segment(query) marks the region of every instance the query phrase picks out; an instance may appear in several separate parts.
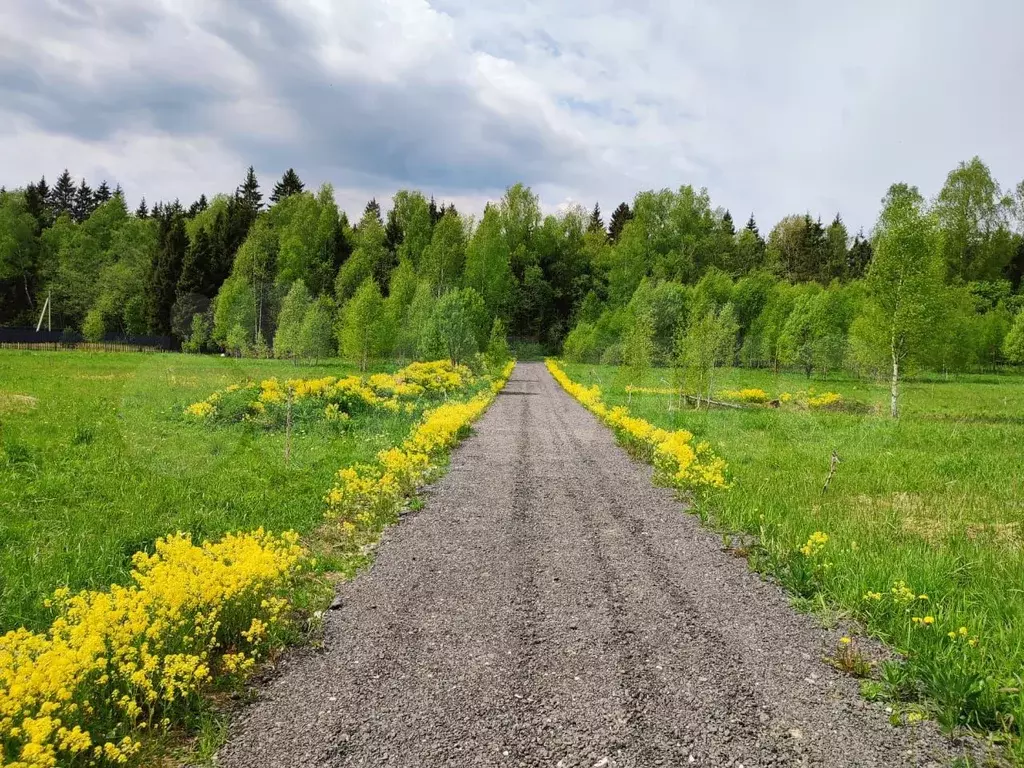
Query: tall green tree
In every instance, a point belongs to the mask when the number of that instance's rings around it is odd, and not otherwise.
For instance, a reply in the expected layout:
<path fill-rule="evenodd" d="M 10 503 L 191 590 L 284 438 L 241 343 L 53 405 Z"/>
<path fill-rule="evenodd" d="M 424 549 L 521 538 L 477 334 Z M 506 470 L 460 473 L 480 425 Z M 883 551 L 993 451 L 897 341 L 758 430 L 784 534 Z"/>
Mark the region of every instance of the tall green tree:
<path fill-rule="evenodd" d="M 950 172 L 935 202 L 935 210 L 942 235 L 942 251 L 948 275 L 966 280 L 996 279 L 1013 257 L 1014 245 L 1009 228 L 1010 205 L 992 176 L 988 167 L 980 158 L 976 157 Z"/>
<path fill-rule="evenodd" d="M 297 279 L 292 284 L 281 305 L 277 320 L 277 326 L 273 343 L 274 357 L 290 359 L 302 356 L 302 326 L 312 302 L 305 284 L 301 279 Z"/>
<path fill-rule="evenodd" d="M 617 243 L 626 224 L 634 215 L 630 207 L 626 202 L 622 202 L 613 211 L 609 224 L 608 237 L 612 243 Z"/>
<path fill-rule="evenodd" d="M 236 190 L 236 198 L 241 204 L 250 214 L 253 218 L 263 208 L 262 198 L 263 198 L 253 166 L 250 165 L 247 171 L 245 179 L 240 187 Z"/>
<path fill-rule="evenodd" d="M 446 358 L 454 364 L 468 362 L 479 350 L 478 336 L 480 329 L 479 324 L 482 319 L 480 312 L 482 301 L 473 289 L 451 290 L 439 298 L 431 314 L 422 336 L 420 352 L 423 357 L 430 359 Z"/>
<path fill-rule="evenodd" d="M 64 214 L 72 214 L 76 195 L 76 190 L 74 182 L 67 168 L 65 168 L 50 192 L 49 205 L 54 218 Z"/>
<path fill-rule="evenodd" d="M 387 261 L 389 256 L 385 244 L 385 229 L 379 218 L 378 211 L 368 206 L 358 226 L 356 237 L 357 245 L 351 256 L 340 268 L 335 283 L 335 295 L 338 301 L 344 301 L 351 297 L 366 279 L 376 275 L 380 264 Z"/>
<path fill-rule="evenodd" d="M 458 213 L 447 211 L 434 227 L 433 235 L 429 246 L 423 254 L 420 274 L 433 283 L 439 296 L 456 287 L 461 283 L 466 254 L 466 236 L 465 225 Z"/>
<path fill-rule="evenodd" d="M 943 287 L 942 266 L 939 254 L 940 239 L 936 219 L 928 210 L 917 188 L 902 184 L 893 184 L 883 201 L 883 208 L 874 231 L 874 257 L 867 277 L 869 289 L 867 312 L 862 318 L 861 332 L 878 351 L 886 350 L 891 364 L 890 411 L 893 418 L 898 418 L 901 374 L 907 363 L 924 354 L 929 334 L 933 332 L 941 307 Z"/>
<path fill-rule="evenodd" d="M 18 281 L 25 307 L 31 309 L 34 305 L 32 293 L 36 272 L 38 253 L 37 220 L 29 210 L 26 199 L 26 194 L 6 192 L 0 194 L 0 279 L 12 279 Z"/>
<path fill-rule="evenodd" d="M 276 183 L 269 199 L 273 203 L 277 203 L 289 196 L 303 192 L 305 186 L 293 168 L 289 168 L 283 175 L 280 181 Z"/>
<path fill-rule="evenodd" d="M 384 340 L 383 317 L 383 298 L 379 287 L 373 277 L 367 277 L 359 286 L 352 297 L 345 305 L 342 311 L 342 320 L 339 331 L 339 348 L 344 356 L 358 365 L 361 371 L 367 370 L 369 363 L 380 355 Z"/>
<path fill-rule="evenodd" d="M 479 293 L 492 313 L 507 320 L 515 287 L 515 281 L 511 270 L 510 255 L 504 237 L 501 215 L 497 207 L 488 205 L 467 246 L 463 283 L 464 287 L 472 288 Z"/>
<path fill-rule="evenodd" d="M 177 293 L 177 286 L 188 245 L 188 240 L 184 220 L 184 213 L 179 206 L 171 206 L 159 221 L 159 246 L 150 268 L 147 288 L 148 306 L 147 319 L 150 332 L 155 335 L 169 335 L 172 329 L 172 313 Z"/>

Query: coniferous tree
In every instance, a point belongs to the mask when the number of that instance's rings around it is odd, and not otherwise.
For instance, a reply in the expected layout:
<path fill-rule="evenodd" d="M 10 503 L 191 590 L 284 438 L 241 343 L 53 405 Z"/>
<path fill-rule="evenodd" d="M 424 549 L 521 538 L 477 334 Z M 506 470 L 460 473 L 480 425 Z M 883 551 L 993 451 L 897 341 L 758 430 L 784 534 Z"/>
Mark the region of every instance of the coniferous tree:
<path fill-rule="evenodd" d="M 249 165 L 246 177 L 242 185 L 237 189 L 236 196 L 246 210 L 250 211 L 253 217 L 262 209 L 262 195 L 256 175 L 253 166 Z"/>
<path fill-rule="evenodd" d="M 47 202 L 48 188 L 44 178 L 37 184 L 28 184 L 25 191 L 25 197 L 26 209 L 35 219 L 37 223 L 37 235 L 46 226 L 49 224 L 47 213 Z"/>
<path fill-rule="evenodd" d="M 375 197 L 373 197 L 367 204 L 364 210 L 364 217 L 368 214 L 372 214 L 383 227 L 383 219 L 382 219 L 380 206 Z"/>
<path fill-rule="evenodd" d="M 188 218 L 194 218 L 200 213 L 206 210 L 209 206 L 207 199 L 205 194 L 201 194 L 199 199 L 193 202 L 190 206 L 188 212 Z"/>
<path fill-rule="evenodd" d="M 281 179 L 275 186 L 269 199 L 273 203 L 277 203 L 289 196 L 294 194 L 301 193 L 304 189 L 304 185 L 293 168 L 289 168 L 283 175 Z"/>
<path fill-rule="evenodd" d="M 140 203 L 135 212 L 135 216 L 140 219 L 145 219 L 149 217 L 149 211 L 146 202 L 145 197 L 142 197 Z"/>
<path fill-rule="evenodd" d="M 198 294 L 209 298 L 214 295 L 218 286 L 214 284 L 213 275 L 217 257 L 214 240 L 205 228 L 201 228 L 187 246 L 182 263 L 181 272 L 177 282 L 177 295 L 179 299 L 188 294 Z"/>
<path fill-rule="evenodd" d="M 872 258 L 872 247 L 870 243 L 864 236 L 862 229 L 855 237 L 847 256 L 847 274 L 850 279 L 860 279 L 866 275 Z"/>
<path fill-rule="evenodd" d="M 398 249 L 404 239 L 404 233 L 398 217 L 398 211 L 396 207 L 392 207 L 389 211 L 385 227 L 385 245 L 395 265 L 398 259 Z"/>
<path fill-rule="evenodd" d="M 721 220 L 721 230 L 729 236 L 734 236 L 736 232 L 733 219 L 729 210 L 727 209 L 724 213 Z"/>
<path fill-rule="evenodd" d="M 589 232 L 605 232 L 605 226 L 601 214 L 599 204 L 595 203 L 593 210 L 592 210 L 587 230 Z"/>
<path fill-rule="evenodd" d="M 177 284 L 181 274 L 182 266 L 188 245 L 188 239 L 184 224 L 184 217 L 179 205 L 169 205 L 162 211 L 159 223 L 159 246 L 151 265 L 147 281 L 147 322 L 150 332 L 156 335 L 168 335 L 171 331 L 171 316 L 177 292 Z"/>
<path fill-rule="evenodd" d="M 93 206 L 96 207 L 110 200 L 113 195 L 108 185 L 106 180 L 103 180 L 99 186 L 95 191 L 93 198 Z"/>
<path fill-rule="evenodd" d="M 633 218 L 633 212 L 628 204 L 623 202 L 614 210 L 609 223 L 609 238 L 612 243 L 617 243 L 623 229 L 628 221 Z"/>
<path fill-rule="evenodd" d="M 442 214 L 439 210 L 433 196 L 431 197 L 428 208 L 432 225 L 436 224 L 440 219 Z"/>
<path fill-rule="evenodd" d="M 81 222 L 88 218 L 94 209 L 93 191 L 87 184 L 83 177 L 77 190 L 72 208 L 72 216 L 76 221 Z"/>
<path fill-rule="evenodd" d="M 65 169 L 50 192 L 49 205 L 55 218 L 65 213 L 71 213 L 74 206 L 76 189 L 72 178 L 68 170 Z"/>

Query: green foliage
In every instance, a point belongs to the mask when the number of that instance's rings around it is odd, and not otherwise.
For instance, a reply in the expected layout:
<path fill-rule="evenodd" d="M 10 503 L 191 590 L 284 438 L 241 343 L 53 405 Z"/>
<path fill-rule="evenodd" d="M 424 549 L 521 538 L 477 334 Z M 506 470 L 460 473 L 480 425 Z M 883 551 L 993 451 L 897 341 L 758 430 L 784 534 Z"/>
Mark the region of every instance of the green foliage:
<path fill-rule="evenodd" d="M 897 183 L 891 187 L 884 201 L 884 206 L 875 230 L 875 253 L 868 276 L 868 302 L 859 329 L 868 346 L 878 350 L 888 350 L 892 366 L 891 391 L 891 415 L 898 416 L 898 389 L 901 365 L 919 357 L 940 315 L 943 295 L 942 266 L 937 255 L 939 240 L 935 219 L 925 209 L 924 201 L 916 188 Z"/>
<path fill-rule="evenodd" d="M 475 290 L 468 288 L 460 290 L 451 290 L 439 298 L 431 313 L 420 340 L 420 354 L 426 359 L 448 358 L 453 364 L 466 363 L 480 350 L 479 338 L 482 322 L 486 317 L 486 311 L 483 306 L 482 299 Z"/>
<path fill-rule="evenodd" d="M 335 283 L 335 295 L 338 301 L 345 301 L 354 295 L 357 289 L 369 278 L 375 275 L 379 266 L 389 258 L 385 243 L 385 229 L 379 218 L 379 212 L 368 208 L 359 224 L 356 247 L 350 258 L 340 268 Z"/>
<path fill-rule="evenodd" d="M 343 356 L 357 365 L 361 371 L 367 370 L 369 364 L 381 354 L 387 336 L 383 328 L 384 304 L 379 287 L 374 279 L 368 275 L 358 288 L 352 298 L 344 305 L 339 333 L 339 348 Z"/>
<path fill-rule="evenodd" d="M 182 352 L 197 354 L 203 352 L 210 340 L 211 332 L 209 319 L 205 314 L 197 313 L 193 316 L 189 334 L 182 345 Z"/>
<path fill-rule="evenodd" d="M 435 226 L 430 244 L 423 253 L 420 274 L 433 283 L 439 295 L 458 286 L 462 274 L 466 256 L 466 235 L 463 221 L 457 212 L 447 211 Z"/>
<path fill-rule="evenodd" d="M 1024 311 L 1020 311 L 1017 315 L 1009 332 L 1007 333 L 1003 343 L 1003 353 L 1008 361 L 1018 364 L 1024 364 Z"/>
<path fill-rule="evenodd" d="M 489 370 L 499 370 L 512 358 L 504 323 L 500 318 L 495 318 L 492 325 L 484 355 Z"/>
<path fill-rule="evenodd" d="M 334 303 L 327 297 L 322 296 L 311 303 L 304 315 L 298 337 L 298 356 L 315 361 L 330 357 L 335 353 L 334 315 L 335 311 Z"/>
<path fill-rule="evenodd" d="M 274 337 L 274 356 L 280 358 L 293 358 L 301 356 L 302 348 L 301 341 L 301 333 L 304 320 L 311 305 L 311 297 L 303 281 L 300 279 L 295 281 L 282 303 L 280 312 L 278 316 L 277 327 Z"/>

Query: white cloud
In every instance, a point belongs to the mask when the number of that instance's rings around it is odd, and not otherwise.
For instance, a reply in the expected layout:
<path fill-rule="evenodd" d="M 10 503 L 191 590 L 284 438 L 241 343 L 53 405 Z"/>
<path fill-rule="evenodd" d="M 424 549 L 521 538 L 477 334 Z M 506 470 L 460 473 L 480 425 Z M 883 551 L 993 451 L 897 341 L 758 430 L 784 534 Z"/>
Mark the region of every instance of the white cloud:
<path fill-rule="evenodd" d="M 233 189 L 250 161 L 268 186 L 290 164 L 311 184 L 332 180 L 349 214 L 357 217 L 369 195 L 386 198 L 399 186 L 415 186 L 471 211 L 518 179 L 532 184 L 549 210 L 567 201 L 600 202 L 606 212 L 641 189 L 690 184 L 709 187 L 714 203 L 731 208 L 738 221 L 754 210 L 764 230 L 785 213 L 808 210 L 827 218 L 840 210 L 850 225 L 870 227 L 888 184 L 904 179 L 932 195 L 955 163 L 980 153 L 1006 187 L 1024 177 L 1024 103 L 1015 97 L 1024 51 L 1019 44 L 1024 8 L 1017 0 L 870 2 L 828 8 L 803 0 L 780 4 L 738 0 L 729 3 L 496 0 L 284 0 L 200 2 L 196 0 L 8 0 L 0 17 L 0 109 L 8 115 L 0 154 L 1 182 L 9 186 L 68 166 L 74 173 L 120 180 L 133 197 L 180 198 Z"/>

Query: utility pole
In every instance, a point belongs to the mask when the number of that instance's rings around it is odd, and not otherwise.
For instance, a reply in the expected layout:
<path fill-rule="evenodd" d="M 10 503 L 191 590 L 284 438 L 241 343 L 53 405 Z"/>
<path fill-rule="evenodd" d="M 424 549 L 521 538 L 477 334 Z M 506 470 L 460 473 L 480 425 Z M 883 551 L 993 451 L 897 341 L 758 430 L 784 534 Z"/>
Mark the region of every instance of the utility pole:
<path fill-rule="evenodd" d="M 48 331 L 52 331 L 52 317 L 51 300 L 52 292 L 48 292 L 47 298 L 42 308 L 38 323 L 35 331 L 39 333 L 44 317 L 47 318 Z"/>

